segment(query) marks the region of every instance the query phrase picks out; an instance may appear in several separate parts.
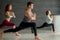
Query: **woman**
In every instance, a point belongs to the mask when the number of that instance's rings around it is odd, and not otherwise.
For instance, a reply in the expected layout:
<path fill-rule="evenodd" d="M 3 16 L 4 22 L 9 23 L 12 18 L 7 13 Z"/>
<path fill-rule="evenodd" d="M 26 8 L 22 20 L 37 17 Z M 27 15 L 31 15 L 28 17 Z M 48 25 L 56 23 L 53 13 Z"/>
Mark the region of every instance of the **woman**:
<path fill-rule="evenodd" d="M 51 16 L 51 12 L 52 11 L 48 10 L 46 12 L 46 22 L 42 24 L 44 25 L 41 26 L 36 28 L 43 28 L 47 26 L 52 26 L 53 32 L 55 32 L 53 21 L 53 16 Z"/>
<path fill-rule="evenodd" d="M 12 18 L 16 18 L 16 17 L 12 9 L 12 5 L 11 4 L 7 4 L 5 10 L 5 14 L 6 18 L 5 19 L 0 26 L 0 28 L 8 26 L 14 26 L 11 28 L 15 29 L 16 28 L 15 24 L 10 22 Z M 19 32 L 16 32 L 16 36 L 18 33 Z"/>
<path fill-rule="evenodd" d="M 6 18 L 5 19 L 0 26 L 0 29 L 2 27 L 9 26 L 13 26 L 13 30 L 15 28 L 15 24 L 10 22 L 10 21 L 12 18 L 16 18 L 15 17 L 14 13 L 12 9 L 12 5 L 11 4 L 7 4 L 5 10 L 5 14 Z"/>
<path fill-rule="evenodd" d="M 32 10 L 34 6 L 33 2 L 28 2 L 27 5 L 27 9 L 26 7 L 24 18 L 20 25 L 14 29 L 9 29 L 2 32 L 1 33 L 14 32 L 16 32 L 23 29 L 30 27 L 32 27 L 34 32 L 35 40 L 40 40 L 39 36 L 37 34 L 36 23 L 34 22 L 36 19 L 36 14 L 34 13 L 33 15 Z"/>

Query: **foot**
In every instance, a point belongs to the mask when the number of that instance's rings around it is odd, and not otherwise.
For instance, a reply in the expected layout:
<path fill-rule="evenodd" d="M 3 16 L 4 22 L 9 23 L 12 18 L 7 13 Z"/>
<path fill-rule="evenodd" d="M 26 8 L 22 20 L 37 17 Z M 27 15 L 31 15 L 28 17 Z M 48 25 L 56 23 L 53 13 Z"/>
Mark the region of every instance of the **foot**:
<path fill-rule="evenodd" d="M 41 40 L 41 39 L 38 35 L 37 37 L 36 35 L 35 40 Z"/>
<path fill-rule="evenodd" d="M 54 35 L 60 35 L 60 32 L 54 32 Z"/>
<path fill-rule="evenodd" d="M 52 31 L 55 32 L 55 30 Z"/>
<path fill-rule="evenodd" d="M 13 27 L 14 30 L 16 27 Z"/>
<path fill-rule="evenodd" d="M 21 36 L 21 34 L 17 32 L 16 31 L 16 36 Z"/>
<path fill-rule="evenodd" d="M 0 37 L 4 36 L 3 35 L 3 32 L 0 32 Z"/>
<path fill-rule="evenodd" d="M 30 33 L 35 33 L 33 31 Z"/>

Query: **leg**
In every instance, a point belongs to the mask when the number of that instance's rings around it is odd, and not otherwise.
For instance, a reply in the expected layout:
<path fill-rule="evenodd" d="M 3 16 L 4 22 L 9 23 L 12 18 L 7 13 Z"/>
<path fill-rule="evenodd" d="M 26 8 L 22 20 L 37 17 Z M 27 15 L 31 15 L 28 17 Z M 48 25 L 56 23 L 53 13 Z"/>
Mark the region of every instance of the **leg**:
<path fill-rule="evenodd" d="M 55 32 L 54 24 L 50 24 L 52 25 L 53 32 Z"/>
<path fill-rule="evenodd" d="M 32 26 L 31 28 L 31 32 L 34 33 Z"/>
<path fill-rule="evenodd" d="M 43 28 L 48 24 L 46 23 L 42 23 L 44 24 L 39 27 L 36 28 L 40 29 L 38 28 Z"/>
<path fill-rule="evenodd" d="M 14 29 L 16 28 L 15 24 L 7 21 L 3 24 L 5 24 L 5 26 L 13 26 L 13 30 Z"/>
<path fill-rule="evenodd" d="M 39 36 L 37 34 L 37 30 L 36 25 L 33 21 L 32 23 L 28 23 L 28 26 L 32 28 L 33 32 L 34 32 L 35 40 L 40 40 Z"/>
<path fill-rule="evenodd" d="M 5 26 L 13 26 L 13 30 L 14 29 L 16 28 L 15 24 L 10 22 L 6 20 L 4 23 L 5 23 Z M 17 31 L 16 34 L 17 36 L 20 35 Z"/>
<path fill-rule="evenodd" d="M 27 28 L 27 24 L 23 22 L 21 22 L 21 24 L 19 26 L 14 29 L 9 29 L 2 32 L 6 33 L 11 32 L 16 32 L 24 29 Z"/>
<path fill-rule="evenodd" d="M 47 24 L 47 26 L 52 26 L 53 32 L 55 32 L 54 25 L 55 24 L 50 23 L 52 24 Z"/>
<path fill-rule="evenodd" d="M 37 32 L 36 25 L 35 23 L 30 23 L 31 29 L 32 27 L 32 32 L 34 32 L 34 35 L 37 36 Z"/>
<path fill-rule="evenodd" d="M 26 23 L 22 22 L 19 27 L 17 27 L 14 29 L 10 29 L 3 31 L 4 33 L 9 32 L 16 32 L 23 29 L 30 27 L 32 27 L 34 32 L 35 38 L 35 39 L 39 40 L 41 39 L 37 36 L 37 32 L 36 25 L 35 23 Z M 22 26 L 22 27 L 21 28 L 21 26 Z"/>

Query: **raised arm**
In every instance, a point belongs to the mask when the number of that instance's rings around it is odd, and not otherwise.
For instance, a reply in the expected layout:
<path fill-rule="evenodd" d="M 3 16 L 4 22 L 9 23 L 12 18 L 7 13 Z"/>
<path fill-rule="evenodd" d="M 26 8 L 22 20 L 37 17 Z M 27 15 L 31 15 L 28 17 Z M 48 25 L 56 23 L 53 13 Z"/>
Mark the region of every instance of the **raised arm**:
<path fill-rule="evenodd" d="M 13 17 L 16 18 L 15 14 L 14 13 L 13 11 Z"/>
<path fill-rule="evenodd" d="M 53 21 L 53 16 L 52 16 L 48 18 L 51 19 L 49 20 Z"/>
<path fill-rule="evenodd" d="M 5 15 L 9 17 L 12 17 L 9 12 L 6 12 Z"/>

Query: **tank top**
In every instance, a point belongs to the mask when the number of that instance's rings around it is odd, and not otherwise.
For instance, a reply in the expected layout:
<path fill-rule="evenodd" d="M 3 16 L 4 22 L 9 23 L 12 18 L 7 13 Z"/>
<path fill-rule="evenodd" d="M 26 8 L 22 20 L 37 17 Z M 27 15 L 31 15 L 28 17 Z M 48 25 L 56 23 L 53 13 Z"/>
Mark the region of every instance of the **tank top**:
<path fill-rule="evenodd" d="M 32 20 L 25 16 L 24 15 L 23 21 L 26 22 L 34 22 Z M 30 16 L 33 15 L 32 12 L 29 12 Z"/>
<path fill-rule="evenodd" d="M 46 23 L 51 24 L 53 22 L 51 21 L 50 20 L 50 16 L 46 16 Z"/>

